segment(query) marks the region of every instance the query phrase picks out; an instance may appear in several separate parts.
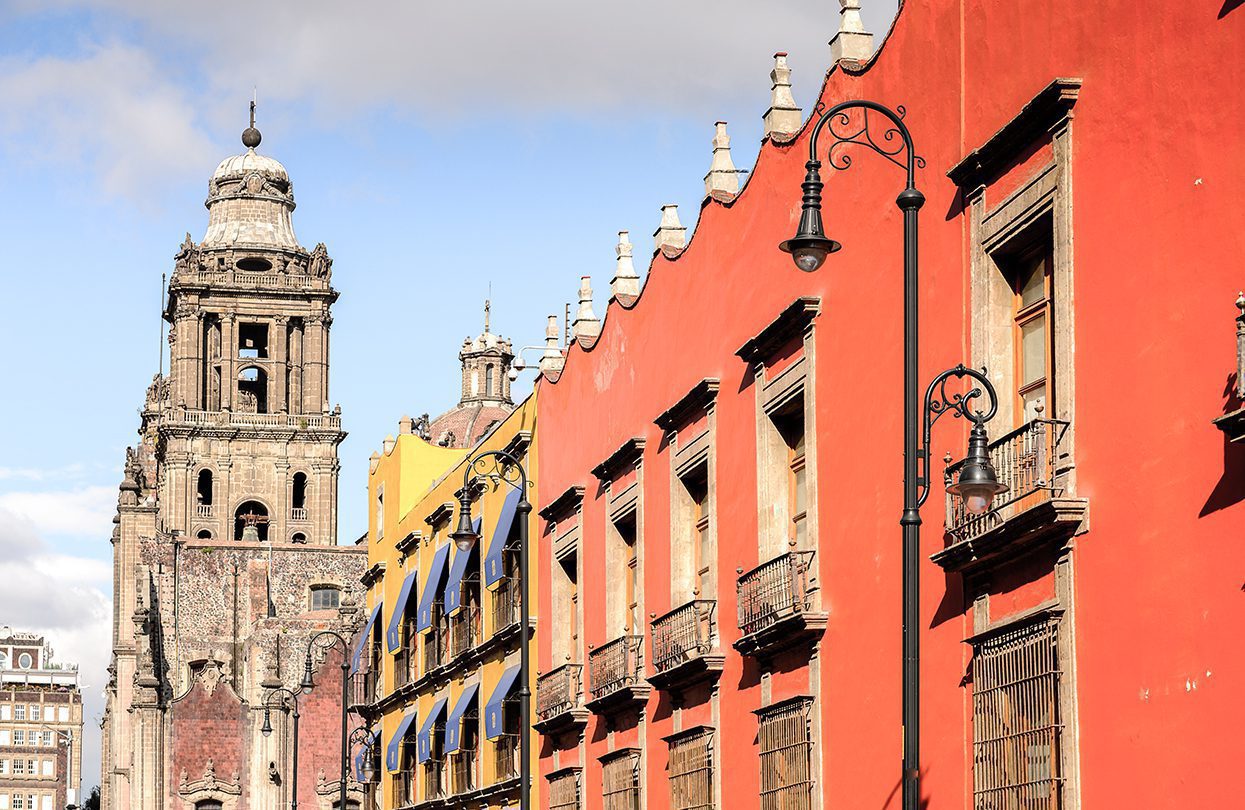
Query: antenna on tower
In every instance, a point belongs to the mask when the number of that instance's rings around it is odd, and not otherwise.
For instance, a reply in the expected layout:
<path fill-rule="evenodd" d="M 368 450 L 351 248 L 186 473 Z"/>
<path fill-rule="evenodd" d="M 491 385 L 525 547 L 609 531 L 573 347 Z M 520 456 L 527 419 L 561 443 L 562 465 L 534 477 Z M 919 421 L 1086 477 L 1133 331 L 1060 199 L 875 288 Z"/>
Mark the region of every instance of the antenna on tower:
<path fill-rule="evenodd" d="M 162 377 L 163 373 L 164 333 L 164 322 L 163 313 L 166 283 L 166 274 L 162 272 L 161 279 L 160 308 L 161 313 L 159 327 L 159 342 L 158 347 L 159 351 L 158 368 L 158 375 Z"/>
<path fill-rule="evenodd" d="M 491 280 L 488 284 L 488 297 L 486 297 L 484 312 L 484 332 L 489 334 L 490 324 L 491 296 Z"/>

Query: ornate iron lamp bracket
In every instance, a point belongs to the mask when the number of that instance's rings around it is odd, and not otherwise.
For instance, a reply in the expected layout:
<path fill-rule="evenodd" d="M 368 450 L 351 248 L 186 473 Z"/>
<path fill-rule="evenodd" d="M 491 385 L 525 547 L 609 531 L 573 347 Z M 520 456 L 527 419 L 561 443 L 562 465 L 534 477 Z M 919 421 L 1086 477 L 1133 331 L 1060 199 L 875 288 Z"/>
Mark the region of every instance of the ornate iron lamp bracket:
<path fill-rule="evenodd" d="M 907 188 L 913 188 L 915 168 L 925 168 L 925 160 L 914 152 L 913 141 L 904 120 L 906 109 L 901 104 L 894 110 L 869 100 L 853 100 L 839 103 L 822 115 L 815 127 L 810 140 L 810 153 L 808 168 L 815 169 L 820 167 L 818 144 L 823 130 L 833 139 L 826 156 L 832 169 L 842 171 L 852 167 L 852 157 L 843 147 L 850 145 L 864 146 L 907 172 Z M 851 114 L 856 110 L 860 111 L 859 117 Z M 876 122 L 880 115 L 882 123 Z"/>
<path fill-rule="evenodd" d="M 928 496 L 931 464 L 930 451 L 932 427 L 943 415 L 950 413 L 956 418 L 964 418 L 983 425 L 997 414 L 998 402 L 996 391 L 986 376 L 986 368 L 979 371 L 960 364 L 937 375 L 927 388 L 922 415 L 922 444 L 920 452 L 922 472 L 917 482 L 920 490 L 918 506 L 923 505 Z M 969 378 L 979 384 L 966 392 L 948 392 L 947 385 L 951 378 Z M 989 396 L 989 407 L 987 411 L 971 408 L 984 393 Z"/>

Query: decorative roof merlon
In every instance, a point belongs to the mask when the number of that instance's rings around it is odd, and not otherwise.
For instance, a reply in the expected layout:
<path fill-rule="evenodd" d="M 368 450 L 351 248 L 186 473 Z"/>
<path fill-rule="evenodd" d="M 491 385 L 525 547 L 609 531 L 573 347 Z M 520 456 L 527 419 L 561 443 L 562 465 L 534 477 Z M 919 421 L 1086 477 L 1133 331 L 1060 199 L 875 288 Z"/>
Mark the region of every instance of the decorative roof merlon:
<path fill-rule="evenodd" d="M 585 487 L 581 485 L 573 485 L 563 492 L 546 506 L 538 512 L 540 517 L 548 521 L 552 521 L 569 513 L 582 502 L 585 491 Z"/>
<path fill-rule="evenodd" d="M 735 354 L 750 364 L 764 361 L 770 357 L 773 353 L 805 330 L 820 312 L 820 297 L 799 297 L 758 334 L 744 343 Z"/>
<path fill-rule="evenodd" d="M 548 377 L 556 377 L 563 368 L 565 360 L 562 350 L 559 345 L 559 329 L 556 315 L 548 315 L 545 337 L 546 345 L 539 362 L 539 370 Z"/>
<path fill-rule="evenodd" d="M 635 269 L 633 259 L 633 247 L 630 241 L 628 230 L 618 231 L 618 242 L 615 249 L 616 255 L 616 268 L 614 277 L 611 282 L 611 296 L 628 306 L 639 296 L 640 288 L 639 277 Z"/>
<path fill-rule="evenodd" d="M 845 61 L 858 63 L 867 61 L 873 55 L 873 34 L 865 31 L 860 12 L 860 0 L 839 0 L 841 6 L 839 30 L 830 42 L 832 61 L 837 64 Z"/>
<path fill-rule="evenodd" d="M 612 481 L 620 473 L 629 467 L 638 465 L 642 459 L 643 451 L 646 445 L 646 439 L 639 437 L 632 437 L 625 442 L 605 460 L 592 470 L 592 474 L 602 482 Z"/>
<path fill-rule="evenodd" d="M 972 190 L 994 175 L 1022 151 L 1071 116 L 1082 82 L 1080 78 L 1057 78 L 1033 97 L 1011 121 L 1007 123 L 982 145 L 968 154 L 946 173 L 961 189 Z"/>
<path fill-rule="evenodd" d="M 686 227 L 682 226 L 678 216 L 677 204 L 666 204 L 661 207 L 662 214 L 659 227 L 654 233 L 655 249 L 670 258 L 678 256 L 686 246 Z"/>
<path fill-rule="evenodd" d="M 720 387 L 720 381 L 716 378 L 704 378 L 673 405 L 655 419 L 655 423 L 664 431 L 669 431 L 684 424 L 692 418 L 706 411 L 715 399 Z"/>
<path fill-rule="evenodd" d="M 727 131 L 727 122 L 719 121 L 715 123 L 715 134 L 712 141 L 713 151 L 710 170 L 705 177 L 705 191 L 707 196 L 725 202 L 732 201 L 740 189 L 739 178 L 740 170 L 736 169 L 731 156 L 729 135 Z"/>
<path fill-rule="evenodd" d="M 771 106 L 764 115 L 764 135 L 774 140 L 784 142 L 791 139 L 802 127 L 802 109 L 797 106 L 792 93 L 790 80 L 791 70 L 787 64 L 787 52 L 779 52 L 774 55 L 774 67 L 770 74 L 772 83 L 771 94 Z"/>
<path fill-rule="evenodd" d="M 579 290 L 579 304 L 576 317 L 572 324 L 572 334 L 584 348 L 590 347 L 600 333 L 602 324 L 593 311 L 593 294 L 590 275 L 581 276 L 581 282 Z"/>

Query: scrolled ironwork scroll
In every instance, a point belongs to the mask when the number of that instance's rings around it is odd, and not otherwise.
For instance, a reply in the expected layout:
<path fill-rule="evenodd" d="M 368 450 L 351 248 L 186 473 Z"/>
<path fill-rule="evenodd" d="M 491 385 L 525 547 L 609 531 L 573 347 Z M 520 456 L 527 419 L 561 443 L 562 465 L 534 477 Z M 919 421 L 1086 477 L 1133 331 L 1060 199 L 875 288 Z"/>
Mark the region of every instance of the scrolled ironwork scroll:
<path fill-rule="evenodd" d="M 960 364 L 937 375 L 927 388 L 922 413 L 923 426 L 921 452 L 922 472 L 918 481 L 920 491 L 918 506 L 923 505 L 929 493 L 931 459 L 930 454 L 932 427 L 943 416 L 949 413 L 955 418 L 962 418 L 981 424 L 990 421 L 998 411 L 998 400 L 996 392 L 986 375 L 986 369 L 976 370 Z M 967 391 L 948 391 L 947 384 L 953 379 L 961 379 L 966 377 L 978 384 Z M 989 403 L 988 411 L 974 408 L 983 394 L 988 395 Z"/>
<path fill-rule="evenodd" d="M 906 108 L 901 105 L 894 110 L 868 100 L 855 100 L 839 103 L 824 113 L 815 125 L 810 144 L 810 162 L 818 162 L 818 139 L 824 129 L 832 139 L 827 159 L 832 168 L 841 172 L 851 167 L 853 158 L 844 147 L 851 145 L 864 146 L 907 172 L 909 188 L 913 186 L 915 168 L 925 168 L 925 159 L 915 154 L 912 139 L 905 122 Z"/>
<path fill-rule="evenodd" d="M 469 461 L 464 470 L 464 487 L 468 487 L 473 479 L 489 481 L 495 488 L 504 483 L 526 495 L 527 481 L 525 470 L 517 458 L 504 451 L 489 451 L 480 454 Z"/>

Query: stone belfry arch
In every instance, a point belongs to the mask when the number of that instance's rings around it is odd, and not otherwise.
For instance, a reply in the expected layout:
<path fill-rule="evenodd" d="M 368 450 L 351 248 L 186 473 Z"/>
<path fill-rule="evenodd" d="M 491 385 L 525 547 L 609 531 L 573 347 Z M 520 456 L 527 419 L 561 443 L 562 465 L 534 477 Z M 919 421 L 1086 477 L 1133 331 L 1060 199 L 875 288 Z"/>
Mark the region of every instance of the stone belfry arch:
<path fill-rule="evenodd" d="M 127 451 L 112 540 L 114 559 L 113 651 L 103 721 L 101 790 L 104 810 L 194 810 L 202 799 L 250 810 L 276 810 L 289 805 L 292 775 L 288 727 L 266 738 L 260 731 L 264 699 L 277 687 L 298 688 L 307 641 L 321 629 L 350 634 L 357 625 L 366 547 L 336 545 L 341 408 L 329 406 L 331 308 L 339 295 L 331 284 L 332 261 L 323 243 L 306 250 L 294 235 L 294 189 L 284 165 L 256 150 L 262 140 L 252 121 L 241 137 L 246 151 L 223 160 L 208 181 L 206 232 L 198 243 L 188 234 L 177 252 L 162 315 L 169 325 L 169 371 L 151 382 L 140 417 L 139 442 Z M 329 696 L 341 694 L 340 658 L 322 657 L 316 661 L 318 702 L 303 712 L 304 728 L 338 728 L 342 708 Z M 329 732 L 300 744 L 299 794 L 314 796 L 322 771 L 334 786 L 340 754 Z M 351 798 L 362 798 L 358 784 L 349 784 Z M 331 590 L 331 602 L 309 596 Z"/>

